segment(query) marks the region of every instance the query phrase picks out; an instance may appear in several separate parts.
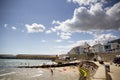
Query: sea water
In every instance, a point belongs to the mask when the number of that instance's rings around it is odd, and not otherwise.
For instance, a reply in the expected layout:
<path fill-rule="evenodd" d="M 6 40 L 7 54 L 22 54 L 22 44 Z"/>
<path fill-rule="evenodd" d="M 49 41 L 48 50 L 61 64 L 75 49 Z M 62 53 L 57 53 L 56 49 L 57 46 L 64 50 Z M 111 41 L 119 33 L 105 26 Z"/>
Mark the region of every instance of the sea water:
<path fill-rule="evenodd" d="M 0 59 L 0 68 L 8 67 L 12 67 L 23 66 L 38 66 L 44 64 L 52 64 L 56 63 L 50 60 L 42 60 L 28 59 Z"/>
<path fill-rule="evenodd" d="M 0 80 L 48 80 L 45 78 L 49 78 L 45 76 L 51 75 L 50 74 L 48 69 L 36 68 L 17 68 L 17 66 L 38 66 L 44 64 L 52 64 L 56 63 L 50 60 L 42 60 L 28 59 L 0 59 Z"/>
<path fill-rule="evenodd" d="M 67 69 L 65 72 L 62 68 L 58 68 L 60 69 L 54 67 L 54 68 L 18 68 L 14 66 L 26 66 L 30 65 L 29 66 L 46 64 L 51 64 L 55 63 L 50 60 L 38 60 L 22 59 L 0 59 L 0 80 L 78 80 L 79 78 L 79 73 L 75 73 L 78 71 L 73 70 L 73 71 L 71 70 L 67 72 Z M 51 69 L 53 70 L 53 73 L 51 73 Z M 71 67 L 70 69 L 72 69 Z M 73 69 L 75 69 L 74 67 Z"/>

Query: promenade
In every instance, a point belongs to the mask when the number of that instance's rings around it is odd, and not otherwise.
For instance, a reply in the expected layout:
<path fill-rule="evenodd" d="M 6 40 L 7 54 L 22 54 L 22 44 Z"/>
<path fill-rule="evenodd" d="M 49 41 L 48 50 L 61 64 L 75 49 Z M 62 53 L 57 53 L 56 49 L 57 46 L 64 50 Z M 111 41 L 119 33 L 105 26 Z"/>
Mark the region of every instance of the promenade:
<path fill-rule="evenodd" d="M 110 72 L 107 73 L 110 75 L 110 79 L 108 80 L 120 80 L 120 66 L 118 67 L 119 66 L 115 66 L 115 64 L 111 64 L 113 65 L 110 65 Z"/>
<path fill-rule="evenodd" d="M 111 64 L 107 62 L 105 62 L 105 65 L 104 65 L 102 65 L 97 62 L 95 62 L 99 67 L 92 79 L 93 80 L 120 80 L 120 66 L 116 66 L 115 64 Z M 106 64 L 107 65 L 111 66 L 110 67 L 110 72 L 106 72 L 105 67 Z"/>

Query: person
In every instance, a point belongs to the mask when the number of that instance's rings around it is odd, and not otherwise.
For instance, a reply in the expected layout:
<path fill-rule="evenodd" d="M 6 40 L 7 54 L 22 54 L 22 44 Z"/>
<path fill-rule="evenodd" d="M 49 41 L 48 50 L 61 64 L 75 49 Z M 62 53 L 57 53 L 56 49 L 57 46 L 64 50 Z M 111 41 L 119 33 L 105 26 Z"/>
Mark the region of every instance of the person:
<path fill-rule="evenodd" d="M 64 67 L 63 70 L 64 71 L 68 70 Z"/>
<path fill-rule="evenodd" d="M 86 70 L 84 69 L 82 69 L 83 75 L 83 79 L 81 80 L 86 80 L 88 75 Z"/>
<path fill-rule="evenodd" d="M 51 73 L 51 75 L 53 75 L 53 71 L 54 70 L 50 69 Z"/>
<path fill-rule="evenodd" d="M 104 61 L 102 60 L 101 56 L 98 56 L 98 59 L 99 63 L 104 65 Z"/>
<path fill-rule="evenodd" d="M 79 67 L 82 67 L 83 66 L 83 62 L 82 60 L 79 64 Z"/>
<path fill-rule="evenodd" d="M 118 65 L 120 68 L 120 56 L 118 59 Z"/>

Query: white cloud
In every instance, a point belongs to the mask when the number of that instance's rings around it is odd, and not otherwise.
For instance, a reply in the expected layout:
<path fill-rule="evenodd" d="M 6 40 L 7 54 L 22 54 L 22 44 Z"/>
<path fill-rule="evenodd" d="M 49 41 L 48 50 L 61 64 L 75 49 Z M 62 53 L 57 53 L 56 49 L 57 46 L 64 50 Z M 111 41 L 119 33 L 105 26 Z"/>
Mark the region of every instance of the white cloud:
<path fill-rule="evenodd" d="M 52 32 L 51 30 L 47 30 L 46 33 L 47 34 L 53 33 Z"/>
<path fill-rule="evenodd" d="M 68 41 L 69 43 L 69 45 L 60 46 L 56 47 L 61 50 L 63 49 L 64 50 L 68 52 L 70 49 L 76 46 L 83 45 L 84 45 L 86 41 L 91 46 L 97 43 L 102 43 L 102 44 L 115 39 L 116 39 L 120 38 L 108 32 L 108 34 L 104 34 L 105 31 L 109 31 L 109 30 L 113 31 L 120 30 L 120 2 L 113 5 L 114 6 L 108 7 L 107 7 L 103 5 L 107 3 L 107 0 L 67 0 L 67 2 L 71 2 L 79 4 L 79 7 L 74 10 L 74 14 L 73 17 L 62 22 L 53 20 L 53 24 L 57 24 L 57 27 L 56 25 L 51 29 L 55 29 L 53 30 L 58 33 L 56 34 L 62 38 L 60 39 L 68 39 L 64 37 L 68 37 L 70 40 L 72 33 L 77 32 L 81 33 L 79 32 L 87 33 L 93 35 L 95 39 L 83 40 L 78 41 L 74 42 Z M 60 22 L 59 24 L 57 23 Z M 71 34 L 68 34 L 69 33 Z"/>
<path fill-rule="evenodd" d="M 61 53 L 61 51 L 65 51 L 63 52 L 66 53 L 72 49 L 73 48 L 77 46 L 81 46 L 86 45 L 87 42 L 90 46 L 92 46 L 98 43 L 102 43 L 100 44 L 107 43 L 109 41 L 113 40 L 118 39 L 118 37 L 114 35 L 110 34 L 102 34 L 100 35 L 94 39 L 84 40 L 80 40 L 75 42 L 75 41 L 71 43 L 70 43 L 67 45 L 60 45 L 54 48 L 57 50 Z M 58 40 L 58 42 L 60 41 L 62 40 Z M 70 42 L 71 42 L 71 41 L 70 40 Z M 57 53 L 58 53 L 58 52 L 57 51 Z"/>
<path fill-rule="evenodd" d="M 55 28 L 51 28 L 52 33 L 53 32 L 56 32 L 56 29 Z"/>
<path fill-rule="evenodd" d="M 82 5 L 90 5 L 98 2 L 105 3 L 107 1 L 103 0 L 67 0 L 67 1 L 75 3 L 77 3 L 81 6 Z"/>
<path fill-rule="evenodd" d="M 45 40 L 41 40 L 41 42 L 45 43 L 47 41 Z"/>
<path fill-rule="evenodd" d="M 110 34 L 101 34 L 100 36 L 96 37 L 97 38 L 93 41 L 97 41 L 101 43 L 102 43 L 102 44 L 112 40 L 114 40 L 120 38 L 116 36 L 109 33 Z"/>
<path fill-rule="evenodd" d="M 62 32 L 57 35 L 60 35 L 61 39 L 65 39 L 64 40 L 72 38 L 71 37 L 71 33 L 69 32 Z"/>
<path fill-rule="evenodd" d="M 55 28 L 51 28 L 51 29 L 46 31 L 46 34 L 49 34 L 53 32 L 56 32 L 56 29 Z"/>
<path fill-rule="evenodd" d="M 99 43 L 103 44 L 108 42 L 109 41 L 113 40 L 118 39 L 118 37 L 114 35 L 110 34 L 102 34 L 100 35 L 94 39 L 84 40 L 77 41 L 68 45 L 60 46 L 56 47 L 59 48 L 62 50 L 62 49 L 66 49 L 67 52 L 74 47 L 78 46 L 82 46 L 86 44 L 87 43 L 91 46 L 92 46 Z"/>
<path fill-rule="evenodd" d="M 84 45 L 86 41 L 87 42 L 91 41 L 93 40 L 80 40 L 82 41 L 77 41 L 74 43 L 68 44 L 70 45 L 64 45 L 63 47 L 63 45 L 55 47 L 58 49 L 66 52 L 66 53 L 72 49 L 73 48 L 77 46 Z"/>
<path fill-rule="evenodd" d="M 60 35 L 60 32 L 57 32 L 57 35 Z"/>
<path fill-rule="evenodd" d="M 8 25 L 9 24 L 4 24 L 5 29 Z"/>
<path fill-rule="evenodd" d="M 106 13 L 109 17 L 108 18 L 109 22 L 112 22 L 108 24 L 112 26 L 110 27 L 113 27 L 117 29 L 119 29 L 120 27 L 120 2 L 116 4 L 112 7 L 107 10 Z M 115 23 L 115 21 L 116 21 L 116 22 Z"/>
<path fill-rule="evenodd" d="M 110 41 L 120 38 L 116 36 L 109 33 L 110 34 L 102 34 L 98 36 L 94 39 L 86 40 L 78 41 L 77 44 L 82 44 L 83 46 L 83 43 L 87 42 L 88 44 L 92 46 L 99 43 L 103 44 L 108 42 L 109 41 Z"/>
<path fill-rule="evenodd" d="M 58 43 L 63 41 L 59 39 L 60 40 L 56 40 L 57 43 L 58 41 Z"/>
<path fill-rule="evenodd" d="M 62 23 L 59 21 L 54 20 L 53 19 L 52 24 L 55 24 L 58 25 Z"/>
<path fill-rule="evenodd" d="M 119 30 L 120 28 L 120 2 L 113 5 L 114 6 L 108 7 L 103 7 L 106 2 L 106 0 L 67 0 L 70 2 L 78 3 L 80 6 L 74 10 L 74 14 L 72 18 L 70 19 L 64 20 L 66 21 L 60 22 L 61 23 L 57 26 L 55 26 L 51 29 L 54 29 L 54 31 L 60 31 L 61 33 L 68 32 L 88 32 L 97 31 L 114 30 Z M 66 39 L 70 39 L 71 37 L 71 35 L 58 35 L 63 39 L 65 39 L 66 36 Z M 90 8 L 83 6 L 81 5 L 88 5 L 89 7 Z M 58 23 L 56 22 L 54 21 L 54 23 Z"/>
<path fill-rule="evenodd" d="M 44 32 L 45 28 L 45 26 L 41 24 L 33 23 L 32 25 L 26 24 L 25 26 L 27 29 L 28 33 L 43 32 Z"/>
<path fill-rule="evenodd" d="M 16 30 L 17 28 L 14 26 L 11 27 L 12 30 Z"/>

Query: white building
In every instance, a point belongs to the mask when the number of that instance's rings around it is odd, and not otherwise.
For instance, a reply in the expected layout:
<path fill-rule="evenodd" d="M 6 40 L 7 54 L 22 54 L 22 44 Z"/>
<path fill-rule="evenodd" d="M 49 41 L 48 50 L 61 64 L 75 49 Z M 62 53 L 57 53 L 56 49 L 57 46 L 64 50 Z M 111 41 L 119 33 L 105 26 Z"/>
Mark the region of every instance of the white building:
<path fill-rule="evenodd" d="M 67 53 L 72 54 L 79 54 L 84 53 L 84 47 L 82 46 L 78 46 L 73 48 Z"/>
<path fill-rule="evenodd" d="M 90 47 L 86 42 L 84 45 L 78 46 L 71 49 L 68 53 L 71 54 L 79 54 L 92 52 L 90 51 Z"/>
<path fill-rule="evenodd" d="M 115 40 L 108 43 L 104 44 L 103 45 L 99 43 L 92 46 L 93 47 L 90 46 L 86 43 L 83 44 L 85 45 L 78 46 L 71 49 L 68 53 L 71 54 L 75 54 L 88 53 L 103 53 L 116 52 L 120 52 L 120 39 L 116 40 Z"/>
<path fill-rule="evenodd" d="M 104 45 L 105 52 L 115 52 L 120 51 L 120 44 L 118 43 L 108 43 Z"/>
<path fill-rule="evenodd" d="M 102 44 L 97 44 L 93 46 L 92 47 L 92 52 L 95 53 L 101 53 L 105 52 L 104 47 Z"/>

